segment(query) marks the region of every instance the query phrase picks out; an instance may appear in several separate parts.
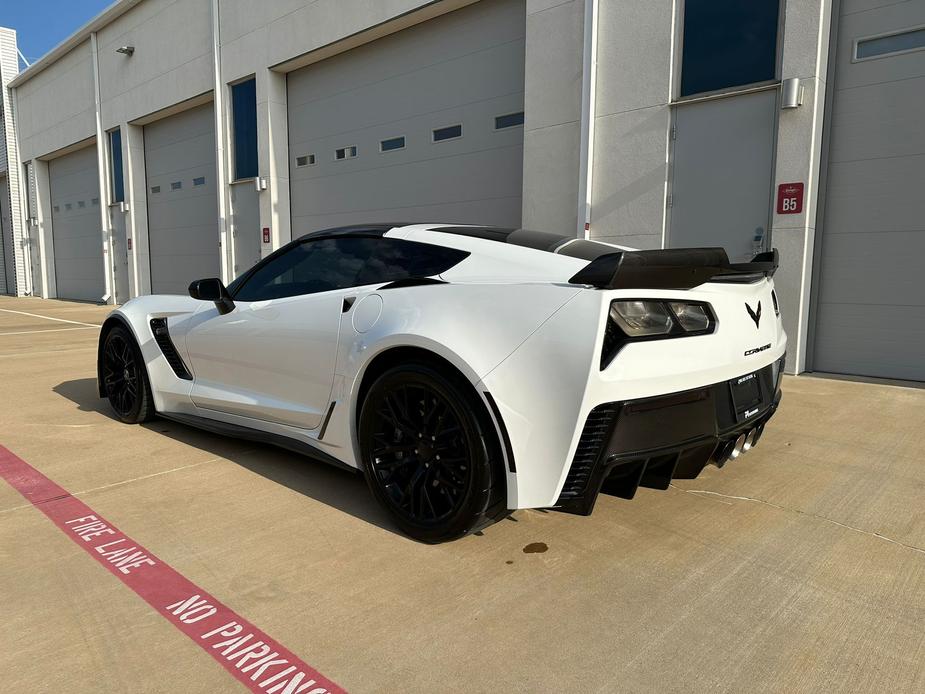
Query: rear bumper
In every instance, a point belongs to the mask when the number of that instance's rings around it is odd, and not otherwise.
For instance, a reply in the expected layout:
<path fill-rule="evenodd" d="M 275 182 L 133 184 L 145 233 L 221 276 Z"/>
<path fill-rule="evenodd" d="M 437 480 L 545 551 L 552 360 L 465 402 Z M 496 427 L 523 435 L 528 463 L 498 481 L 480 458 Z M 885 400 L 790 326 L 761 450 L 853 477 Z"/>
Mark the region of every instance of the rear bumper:
<path fill-rule="evenodd" d="M 730 382 L 724 381 L 700 388 L 655 397 L 600 404 L 589 413 L 564 484 L 554 508 L 562 511 L 585 515 L 590 514 L 600 492 L 632 500 L 639 486 L 666 490 L 672 479 L 693 479 L 712 461 L 722 468 L 736 438 L 755 429 L 755 442 L 778 407 L 781 397 L 780 380 L 784 362 L 782 358 L 756 372 L 762 395 L 761 404 L 750 409 L 734 404 Z"/>

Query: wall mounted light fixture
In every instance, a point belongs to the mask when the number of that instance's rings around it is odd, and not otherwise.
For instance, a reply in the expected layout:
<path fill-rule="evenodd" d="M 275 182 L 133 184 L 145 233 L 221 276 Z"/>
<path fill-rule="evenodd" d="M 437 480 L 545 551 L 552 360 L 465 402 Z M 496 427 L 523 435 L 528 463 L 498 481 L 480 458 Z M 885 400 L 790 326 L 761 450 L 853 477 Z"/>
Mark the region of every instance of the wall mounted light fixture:
<path fill-rule="evenodd" d="M 118 48 L 117 47 L 116 52 L 122 54 L 129 56 L 132 56 L 135 50 L 135 46 L 122 46 Z"/>
<path fill-rule="evenodd" d="M 797 108 L 803 104 L 804 88 L 799 78 L 790 78 L 782 81 L 781 86 L 782 97 L 781 100 L 781 108 L 786 109 L 790 109 Z"/>

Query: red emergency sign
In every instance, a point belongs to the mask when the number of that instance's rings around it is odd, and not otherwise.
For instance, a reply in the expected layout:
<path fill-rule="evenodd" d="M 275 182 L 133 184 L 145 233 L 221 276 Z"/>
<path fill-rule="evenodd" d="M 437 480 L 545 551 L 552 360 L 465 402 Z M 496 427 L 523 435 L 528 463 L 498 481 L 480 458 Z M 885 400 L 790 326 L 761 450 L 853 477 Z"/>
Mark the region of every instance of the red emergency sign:
<path fill-rule="evenodd" d="M 794 183 L 783 183 L 778 186 L 777 205 L 776 214 L 798 214 L 803 211 L 804 189 L 804 183 L 800 182 Z"/>

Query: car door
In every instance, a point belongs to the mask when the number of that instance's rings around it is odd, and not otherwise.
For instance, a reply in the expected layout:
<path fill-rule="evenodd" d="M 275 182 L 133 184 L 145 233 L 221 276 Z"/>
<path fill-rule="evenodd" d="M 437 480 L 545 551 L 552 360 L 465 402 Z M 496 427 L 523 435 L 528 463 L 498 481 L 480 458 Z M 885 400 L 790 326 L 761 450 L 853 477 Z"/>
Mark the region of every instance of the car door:
<path fill-rule="evenodd" d="M 199 408 L 310 429 L 319 427 L 328 405 L 335 370 L 339 327 L 344 295 L 350 293 L 355 268 L 338 263 L 334 239 L 297 243 L 268 258 L 231 290 L 235 304 L 235 309 L 223 316 L 212 303 L 206 304 L 194 316 L 186 336 L 186 343 L 194 377 L 190 399 Z"/>
<path fill-rule="evenodd" d="M 209 302 L 194 315 L 185 340 L 193 371 L 192 402 L 200 408 L 310 429 L 319 427 L 330 402 L 341 330 L 354 331 L 347 311 L 351 304 L 344 299 L 357 297 L 385 283 L 412 277 L 433 277 L 466 258 L 466 251 L 369 234 L 336 232 L 330 236 L 309 237 L 277 251 L 230 287 L 235 309 L 223 315 Z"/>

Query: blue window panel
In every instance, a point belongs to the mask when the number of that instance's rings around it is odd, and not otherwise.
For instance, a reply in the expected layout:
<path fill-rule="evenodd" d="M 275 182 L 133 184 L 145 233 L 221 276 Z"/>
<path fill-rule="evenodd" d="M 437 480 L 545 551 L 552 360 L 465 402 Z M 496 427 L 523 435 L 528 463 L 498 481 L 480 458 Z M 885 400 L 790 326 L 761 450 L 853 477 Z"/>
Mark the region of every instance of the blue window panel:
<path fill-rule="evenodd" d="M 383 140 L 380 143 L 380 151 L 385 152 L 403 149 L 406 143 L 404 136 L 400 136 Z"/>
<path fill-rule="evenodd" d="M 454 125 L 433 130 L 433 141 L 436 142 L 462 137 L 462 125 Z"/>
<path fill-rule="evenodd" d="M 685 0 L 681 80 L 681 97 L 696 94 L 745 86 L 774 79 L 776 75 L 779 9 L 779 0 Z"/>
<path fill-rule="evenodd" d="M 520 126 L 524 125 L 524 115 L 523 111 L 518 113 L 508 114 L 501 116 L 495 117 L 495 129 L 499 130 L 502 129 Z"/>
<path fill-rule="evenodd" d="M 255 78 L 232 86 L 233 147 L 234 155 L 234 175 L 236 180 L 256 177 L 258 172 L 257 125 L 256 89 Z"/>
<path fill-rule="evenodd" d="M 110 132 L 110 164 L 111 174 L 110 179 L 112 195 L 112 202 L 121 202 L 125 201 L 124 190 L 123 157 L 122 153 L 121 134 L 121 130 L 117 129 Z"/>
<path fill-rule="evenodd" d="M 925 48 L 925 28 L 875 38 L 858 40 L 856 48 L 856 59 L 864 59 Z"/>

